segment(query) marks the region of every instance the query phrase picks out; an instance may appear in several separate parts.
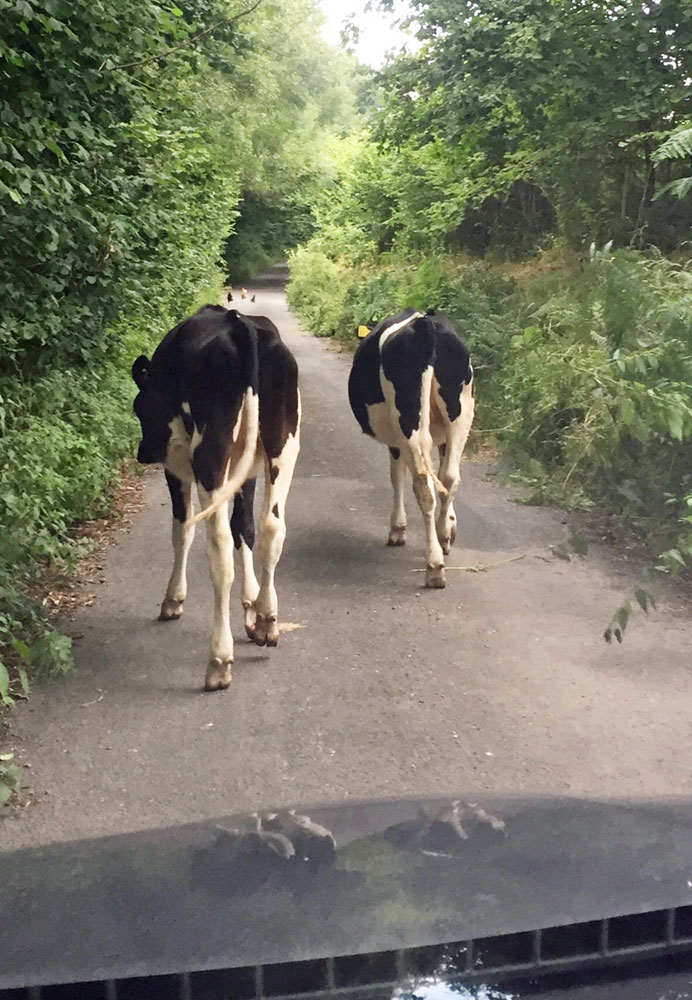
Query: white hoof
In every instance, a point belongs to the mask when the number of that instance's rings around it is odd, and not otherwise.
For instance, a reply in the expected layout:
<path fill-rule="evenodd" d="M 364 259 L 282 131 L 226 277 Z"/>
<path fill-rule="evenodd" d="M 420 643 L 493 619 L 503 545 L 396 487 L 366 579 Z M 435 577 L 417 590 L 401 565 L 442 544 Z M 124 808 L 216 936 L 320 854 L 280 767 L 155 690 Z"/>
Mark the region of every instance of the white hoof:
<path fill-rule="evenodd" d="M 391 547 L 395 547 L 404 546 L 406 543 L 406 526 L 400 527 L 392 527 L 390 530 L 387 545 Z"/>
<path fill-rule="evenodd" d="M 425 587 L 431 589 L 441 589 L 445 588 L 446 584 L 444 565 L 438 566 L 427 566 L 426 570 Z"/>
<path fill-rule="evenodd" d="M 254 637 L 256 625 L 257 615 L 255 605 L 254 603 L 243 602 L 244 614 L 244 625 L 248 638 L 254 641 Z"/>
<path fill-rule="evenodd" d="M 162 604 L 158 621 L 164 621 L 177 620 L 182 616 L 184 607 L 184 600 L 177 600 L 172 598 L 166 597 Z"/>
<path fill-rule="evenodd" d="M 218 658 L 212 658 L 209 662 L 206 673 L 205 682 L 205 690 L 209 691 L 226 689 L 230 686 L 232 678 L 232 660 L 222 660 Z"/>
<path fill-rule="evenodd" d="M 250 636 L 253 642 L 260 646 L 266 645 L 272 647 L 278 646 L 279 634 L 278 624 L 276 616 L 265 617 L 257 613 L 255 626 Z"/>

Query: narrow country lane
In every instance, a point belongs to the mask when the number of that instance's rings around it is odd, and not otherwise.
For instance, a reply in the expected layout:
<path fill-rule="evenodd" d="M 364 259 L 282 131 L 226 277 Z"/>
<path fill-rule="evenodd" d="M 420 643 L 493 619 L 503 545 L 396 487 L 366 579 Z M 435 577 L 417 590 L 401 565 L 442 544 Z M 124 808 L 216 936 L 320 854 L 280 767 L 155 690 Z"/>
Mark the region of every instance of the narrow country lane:
<path fill-rule="evenodd" d="M 304 414 L 303 447 L 288 505 L 288 536 L 277 576 L 280 620 L 303 626 L 284 635 L 276 650 L 259 649 L 245 640 L 236 583 L 232 604 L 236 659 L 230 692 L 207 695 L 201 691 L 210 634 L 211 592 L 202 531 L 193 546 L 186 614 L 177 624 L 155 621 L 170 568 L 170 511 L 163 475 L 158 470 L 147 475 L 146 508 L 108 551 L 95 605 L 79 612 L 78 669 L 64 681 L 43 686 L 11 714 L 11 742 L 36 797 L 33 806 L 2 821 L 3 849 L 200 820 L 262 807 L 410 795 L 546 793 L 552 795 L 657 797 L 692 793 L 689 747 L 692 743 L 692 619 L 675 601 L 645 622 L 632 623 L 624 647 L 608 648 L 601 639 L 603 626 L 628 585 L 624 569 L 611 566 L 606 549 L 568 564 L 533 554 L 565 536 L 561 512 L 516 505 L 481 463 L 465 463 L 457 508 L 461 532 L 447 565 L 499 564 L 485 572 L 449 571 L 446 591 L 422 590 L 423 538 L 419 514 L 409 497 L 409 543 L 405 549 L 386 548 L 390 496 L 387 451 L 361 435 L 348 407 L 345 388 L 350 358 L 304 332 L 286 307 L 281 268 L 253 284 L 257 302 L 247 309 L 272 317 L 299 361 Z"/>

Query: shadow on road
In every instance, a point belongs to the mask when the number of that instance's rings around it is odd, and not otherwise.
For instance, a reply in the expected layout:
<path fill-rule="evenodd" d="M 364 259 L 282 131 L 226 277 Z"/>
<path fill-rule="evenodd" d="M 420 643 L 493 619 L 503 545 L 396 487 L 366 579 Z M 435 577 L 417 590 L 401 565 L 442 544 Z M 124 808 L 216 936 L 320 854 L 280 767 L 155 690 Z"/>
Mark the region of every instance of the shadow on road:
<path fill-rule="evenodd" d="M 299 545 L 295 545 L 294 557 L 304 564 L 310 580 L 323 579 L 334 582 L 336 571 L 340 585 L 376 583 L 381 579 L 383 569 L 390 565 L 394 568 L 398 553 L 380 541 L 374 542 L 360 534 L 350 534 L 343 527 L 318 529 L 301 538 Z"/>

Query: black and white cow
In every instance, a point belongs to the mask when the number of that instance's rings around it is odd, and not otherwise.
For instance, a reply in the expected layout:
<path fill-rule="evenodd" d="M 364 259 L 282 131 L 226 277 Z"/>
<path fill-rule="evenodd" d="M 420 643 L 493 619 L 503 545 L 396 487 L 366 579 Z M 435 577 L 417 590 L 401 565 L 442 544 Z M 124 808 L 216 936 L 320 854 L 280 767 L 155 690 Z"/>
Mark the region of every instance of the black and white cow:
<path fill-rule="evenodd" d="M 234 574 L 233 541 L 241 553 L 243 572 L 242 598 L 247 635 L 259 645 L 276 646 L 279 637 L 277 600 L 274 577 L 285 539 L 285 506 L 299 450 L 300 403 L 297 363 L 272 322 L 263 316 L 245 316 L 220 306 L 206 305 L 167 334 L 150 359 L 142 354 L 132 365 L 132 375 L 139 389 L 133 406 L 143 429 L 137 457 L 141 463 L 163 463 L 172 502 L 174 565 L 160 612 L 161 621 L 180 618 L 187 593 L 186 565 L 196 522 L 207 519 L 207 549 L 215 595 L 214 624 L 205 686 L 209 691 L 230 686 L 233 655 L 229 600 Z M 253 565 L 255 477 L 263 470 L 265 478 L 264 502 L 259 521 L 260 583 L 256 578 Z M 193 514 L 192 485 L 196 484 L 202 510 Z M 235 497 L 233 513 L 229 523 L 228 501 Z"/>
<path fill-rule="evenodd" d="M 460 479 L 460 462 L 474 416 L 474 378 L 468 350 L 447 318 L 431 310 L 424 314 L 407 309 L 380 322 L 371 329 L 361 327 L 358 334 L 365 337 L 355 354 L 348 386 L 351 408 L 363 431 L 389 447 L 394 498 L 388 542 L 392 546 L 404 545 L 407 523 L 404 505 L 404 488 L 408 469 L 413 477 L 413 490 L 424 519 L 426 534 L 426 587 L 441 588 L 445 586 L 444 555 L 448 554 L 456 534 L 456 518 L 453 503 Z M 440 461 L 437 475 L 433 469 L 432 445 L 438 446 Z M 436 490 L 441 497 L 436 517 Z"/>

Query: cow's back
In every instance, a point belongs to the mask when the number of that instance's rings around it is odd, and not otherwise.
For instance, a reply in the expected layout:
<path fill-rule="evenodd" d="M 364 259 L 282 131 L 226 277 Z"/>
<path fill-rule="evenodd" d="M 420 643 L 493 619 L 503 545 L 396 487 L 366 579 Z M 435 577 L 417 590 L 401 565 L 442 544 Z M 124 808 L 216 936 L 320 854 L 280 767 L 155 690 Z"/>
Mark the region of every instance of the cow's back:
<path fill-rule="evenodd" d="M 207 305 L 169 332 L 154 353 L 152 360 L 152 375 L 168 392 L 180 400 L 194 402 L 203 413 L 210 404 L 231 410 L 238 399 L 247 388 L 258 389 L 258 336 L 254 326 L 234 311 L 218 306 Z"/>
<path fill-rule="evenodd" d="M 403 433 L 408 437 L 412 429 L 418 426 L 424 372 L 431 366 L 451 418 L 459 416 L 461 387 L 472 377 L 468 349 L 445 316 L 430 311 L 424 315 L 407 309 L 380 322 L 362 342 L 355 354 L 348 385 L 349 400 L 353 413 L 365 434 L 376 437 L 371 421 L 370 407 L 384 403 L 383 379 L 391 385 L 394 402 Z"/>

